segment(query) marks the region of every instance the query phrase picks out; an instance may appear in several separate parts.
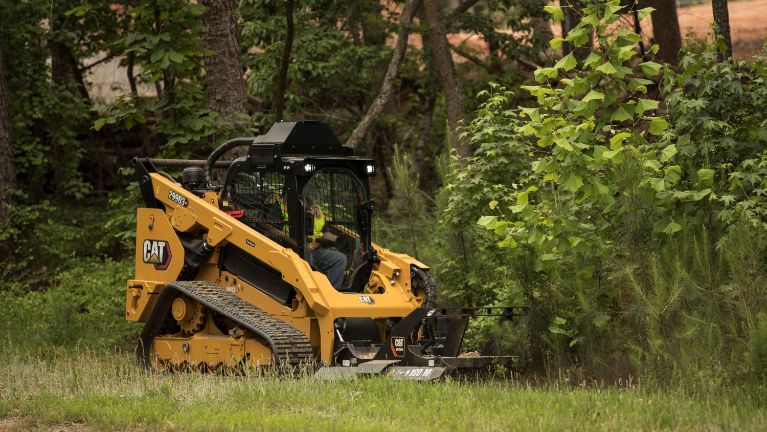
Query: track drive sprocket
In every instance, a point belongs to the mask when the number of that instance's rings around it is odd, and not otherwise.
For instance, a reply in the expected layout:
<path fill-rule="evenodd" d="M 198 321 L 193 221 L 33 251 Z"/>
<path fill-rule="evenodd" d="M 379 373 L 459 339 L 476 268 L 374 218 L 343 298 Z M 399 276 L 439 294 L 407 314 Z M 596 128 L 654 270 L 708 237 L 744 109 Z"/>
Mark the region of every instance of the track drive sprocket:
<path fill-rule="evenodd" d="M 206 309 L 202 304 L 193 300 L 186 296 L 181 295 L 174 299 L 171 307 L 171 311 L 179 326 L 182 334 L 188 336 L 200 331 L 204 327 L 206 314 Z"/>

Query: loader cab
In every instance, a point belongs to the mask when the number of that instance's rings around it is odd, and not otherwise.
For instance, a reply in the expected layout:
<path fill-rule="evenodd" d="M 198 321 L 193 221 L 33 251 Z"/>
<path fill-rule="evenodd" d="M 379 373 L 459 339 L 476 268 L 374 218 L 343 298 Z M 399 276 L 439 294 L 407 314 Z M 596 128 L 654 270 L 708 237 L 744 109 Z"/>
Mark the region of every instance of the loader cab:
<path fill-rule="evenodd" d="M 375 174 L 374 161 L 355 156 L 352 149 L 342 145 L 327 125 L 319 122 L 277 122 L 265 135 L 258 136 L 250 147 L 248 155 L 235 161 L 227 172 L 220 200 L 223 209 L 247 225 L 278 243 L 295 251 L 311 264 L 312 243 L 320 233 L 329 233 L 331 238 L 335 238 L 331 248 L 346 255 L 343 286 L 337 288 L 342 291 L 360 292 L 367 282 L 375 257 L 371 247 L 371 221 L 373 206 L 369 196 L 369 177 Z"/>

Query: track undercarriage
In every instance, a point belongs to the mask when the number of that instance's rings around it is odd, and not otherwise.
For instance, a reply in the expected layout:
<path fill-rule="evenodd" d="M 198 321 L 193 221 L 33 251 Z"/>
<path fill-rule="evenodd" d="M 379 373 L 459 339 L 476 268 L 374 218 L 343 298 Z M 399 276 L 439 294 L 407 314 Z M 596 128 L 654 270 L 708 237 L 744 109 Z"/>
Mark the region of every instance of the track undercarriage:
<path fill-rule="evenodd" d="M 184 281 L 167 285 L 157 302 L 158 310 L 144 328 L 138 353 L 144 364 L 152 370 L 183 370 L 188 369 L 214 371 L 237 370 L 242 368 L 272 365 L 295 366 L 313 361 L 313 351 L 308 339 L 303 333 L 215 285 L 207 282 L 194 282 Z"/>

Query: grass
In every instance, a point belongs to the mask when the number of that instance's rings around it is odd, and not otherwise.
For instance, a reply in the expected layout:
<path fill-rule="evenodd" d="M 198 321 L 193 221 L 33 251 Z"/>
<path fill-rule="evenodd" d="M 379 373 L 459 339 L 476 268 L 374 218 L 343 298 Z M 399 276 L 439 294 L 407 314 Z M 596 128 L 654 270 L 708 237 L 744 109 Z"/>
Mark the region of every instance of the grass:
<path fill-rule="evenodd" d="M 77 429 L 120 430 L 315 430 L 320 431 L 489 430 L 767 430 L 767 416 L 763 407 L 735 388 L 729 396 L 717 393 L 691 394 L 679 390 L 649 391 L 636 386 L 623 388 L 535 388 L 512 382 L 461 382 L 448 380 L 434 383 L 396 381 L 386 378 L 339 381 L 319 381 L 310 377 L 292 378 L 272 376 L 233 378 L 184 374 L 170 375 L 150 375 L 141 371 L 130 356 L 58 349 L 32 354 L 4 346 L 0 356 L 0 419 L 5 418 L 5 428 L 22 430 L 74 424 Z"/>

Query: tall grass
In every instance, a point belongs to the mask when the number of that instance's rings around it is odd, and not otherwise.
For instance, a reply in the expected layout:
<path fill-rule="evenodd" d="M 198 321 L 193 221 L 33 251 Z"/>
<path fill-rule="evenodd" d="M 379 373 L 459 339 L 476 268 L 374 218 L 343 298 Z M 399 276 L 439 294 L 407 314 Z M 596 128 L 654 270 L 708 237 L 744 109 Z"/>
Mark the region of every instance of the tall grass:
<path fill-rule="evenodd" d="M 142 372 L 128 356 L 87 350 L 53 349 L 32 353 L 4 345 L 0 357 L 0 417 L 14 417 L 18 428 L 76 422 L 103 429 L 228 430 L 342 430 L 366 431 L 409 430 L 702 430 L 763 430 L 767 425 L 767 415 L 760 402 L 750 398 L 749 393 L 735 388 L 723 393 L 694 393 L 678 390 L 654 392 L 635 385 L 609 388 L 564 386 L 532 387 L 521 382 L 466 382 L 451 380 L 433 383 L 398 381 L 383 377 L 357 380 L 323 381 L 309 377 L 295 378 L 272 376 L 233 378 L 188 374 L 152 375 Z"/>

